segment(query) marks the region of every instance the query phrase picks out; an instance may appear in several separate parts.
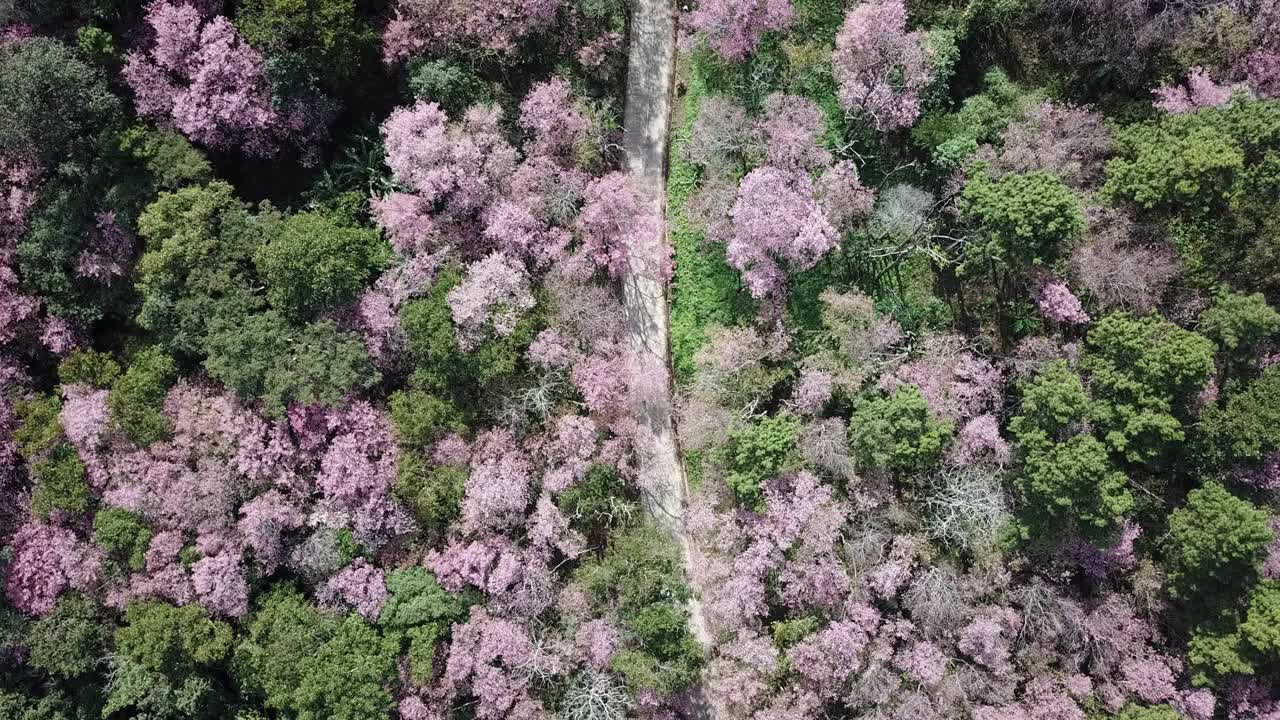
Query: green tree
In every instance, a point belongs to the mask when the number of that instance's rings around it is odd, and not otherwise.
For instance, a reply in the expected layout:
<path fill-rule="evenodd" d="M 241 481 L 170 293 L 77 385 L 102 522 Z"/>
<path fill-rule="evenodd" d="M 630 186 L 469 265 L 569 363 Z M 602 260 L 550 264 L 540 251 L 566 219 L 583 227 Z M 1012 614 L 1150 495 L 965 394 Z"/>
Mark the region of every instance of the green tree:
<path fill-rule="evenodd" d="M 1082 364 L 1090 379 L 1090 391 L 1094 399 L 1090 414 L 1110 449 L 1132 463 L 1156 462 L 1184 440 L 1183 422 L 1189 404 L 1213 372 L 1214 345 L 1210 340 L 1154 315 L 1140 319 L 1117 312 L 1096 323 L 1086 338 L 1086 354 Z"/>
<path fill-rule="evenodd" d="M 1210 468 L 1227 468 L 1238 464 L 1257 465 L 1265 461 L 1276 449 L 1280 449 L 1280 366 L 1273 366 L 1242 390 L 1231 394 L 1223 405 L 1210 407 L 1202 413 L 1199 424 L 1201 452 Z"/>
<path fill-rule="evenodd" d="M 30 664 L 58 677 L 70 679 L 92 672 L 103 654 L 108 638 L 108 628 L 97 614 L 95 606 L 81 595 L 67 594 L 59 598 L 53 611 L 30 625 L 26 637 Z"/>
<path fill-rule="evenodd" d="M 1233 674 L 1254 675 L 1254 667 L 1246 655 L 1246 651 L 1235 614 L 1227 612 L 1214 619 L 1196 626 L 1188 643 L 1187 656 L 1192 683 L 1198 687 L 1214 687 L 1219 680 Z"/>
<path fill-rule="evenodd" d="M 603 557 L 585 562 L 575 574 L 575 580 L 581 583 L 597 606 L 616 611 L 633 644 L 615 657 L 612 665 L 634 689 L 649 688 L 671 693 L 697 682 L 702 660 L 700 648 L 688 629 L 687 603 L 689 590 L 683 579 L 683 568 L 677 545 L 665 532 L 650 524 L 630 528 L 617 535 Z"/>
<path fill-rule="evenodd" d="M 332 636 L 314 653 L 302 659 L 300 666 L 300 681 L 294 692 L 290 707 L 299 720 L 369 720 L 386 717 L 392 710 L 394 702 L 389 687 L 394 678 L 399 647 L 397 639 L 383 636 L 353 613 L 338 624 Z"/>
<path fill-rule="evenodd" d="M 81 384 L 98 388 L 107 388 L 113 385 L 120 375 L 122 369 L 111 355 L 90 349 L 75 349 L 58 364 L 58 381 L 63 384 Z"/>
<path fill-rule="evenodd" d="M 98 131 L 114 121 L 120 113 L 119 101 L 110 91 L 102 75 L 95 69 L 82 62 L 62 43 L 46 37 L 37 37 L 21 42 L 7 42 L 0 46 L 0 148 L 36 154 L 47 163 L 53 164 L 91 149 L 93 140 Z"/>
<path fill-rule="evenodd" d="M 158 347 L 150 347 L 136 353 L 127 371 L 114 383 L 108 396 L 108 407 L 112 423 L 134 442 L 143 448 L 168 436 L 168 422 L 163 412 L 163 403 L 169 387 L 177 380 L 177 370 L 172 358 Z"/>
<path fill-rule="evenodd" d="M 175 191 L 188 186 L 206 185 L 214 179 L 213 169 L 203 152 L 190 143 L 184 136 L 173 130 L 152 128 L 138 125 L 121 132 L 116 142 L 118 151 L 143 167 L 149 179 L 152 192 L 162 190 Z"/>
<path fill-rule="evenodd" d="M 1262 293 L 1244 294 L 1223 290 L 1216 299 L 1213 305 L 1200 316 L 1200 332 L 1217 343 L 1219 348 L 1237 363 L 1249 363 L 1262 344 L 1280 331 L 1280 314 L 1269 305 Z"/>
<path fill-rule="evenodd" d="M 764 417 L 732 433 L 727 444 L 715 452 L 715 459 L 727 466 L 726 481 L 740 504 L 751 509 L 762 510 L 764 499 L 763 484 L 798 463 L 796 444 L 801 422 L 795 417 L 785 413 L 770 417 Z"/>
<path fill-rule="evenodd" d="M 60 416 L 61 408 L 61 399 L 55 395 L 37 395 L 29 398 L 18 397 L 14 403 L 15 413 L 21 424 L 12 432 L 19 453 L 30 462 L 51 450 L 63 440 Z"/>
<path fill-rule="evenodd" d="M 457 517 L 469 472 L 466 467 L 450 465 L 429 466 L 419 451 L 401 451 L 397 459 L 396 476 L 393 491 L 396 498 L 412 511 L 422 529 L 438 538 L 445 536 L 452 521 Z"/>
<path fill-rule="evenodd" d="M 1256 586 L 1250 596 L 1245 622 L 1241 626 L 1241 633 L 1246 642 L 1260 655 L 1266 658 L 1268 664 L 1280 663 L 1280 580 L 1265 580 Z"/>
<path fill-rule="evenodd" d="M 1267 526 L 1268 514 L 1247 500 L 1234 496 L 1219 483 L 1211 481 L 1189 493 L 1186 505 L 1170 514 L 1168 535 L 1165 544 L 1165 568 L 1170 592 L 1174 597 L 1189 603 L 1230 602 L 1252 584 L 1258 573 L 1265 549 L 1274 536 Z"/>
<path fill-rule="evenodd" d="M 467 109 L 478 104 L 491 104 L 495 98 L 492 87 L 466 66 L 453 59 L 444 58 L 419 57 L 410 60 L 406 68 L 406 76 L 409 89 L 415 98 L 437 102 L 452 117 L 460 116 Z"/>
<path fill-rule="evenodd" d="M 606 544 L 612 531 L 628 522 L 635 507 L 635 492 L 622 478 L 615 467 L 598 462 L 592 466 L 583 480 L 556 496 L 557 505 L 570 521 L 571 526 L 586 536 L 592 545 L 602 546 Z"/>
<path fill-rule="evenodd" d="M 172 352 L 203 355 L 209 325 L 214 319 L 227 318 L 240 321 L 264 307 L 263 298 L 252 290 L 255 283 L 252 258 L 258 247 L 273 234 L 278 218 L 269 208 L 255 215 L 246 204 L 236 198 L 231 186 L 218 180 L 207 185 L 186 187 L 173 192 L 165 192 L 141 214 L 139 232 L 147 247 L 138 264 L 139 279 L 137 286 L 143 300 L 137 323 L 156 334 L 163 347 Z"/>
<path fill-rule="evenodd" d="M 1046 267 L 1059 257 L 1085 228 L 1079 198 L 1053 174 L 1038 171 L 1026 174 L 1011 174 L 994 181 L 987 173 L 978 173 L 965 186 L 959 200 L 959 208 L 975 224 L 976 234 L 966 245 L 959 269 L 961 274 L 971 276 L 993 273 L 1004 275 L 1023 273 L 1034 267 Z"/>
<path fill-rule="evenodd" d="M 153 535 L 152 531 L 144 525 L 140 517 L 134 513 L 123 509 L 107 507 L 100 510 L 95 514 L 93 524 L 93 541 L 106 552 L 108 556 L 134 572 L 144 569 L 145 555 Z"/>
<path fill-rule="evenodd" d="M 1106 163 L 1106 182 L 1102 192 L 1114 199 L 1130 201 L 1146 209 L 1165 209 L 1184 208 L 1194 212 L 1207 212 L 1224 206 L 1238 190 L 1235 180 L 1244 169 L 1244 155 L 1238 143 L 1223 130 L 1203 123 L 1175 119 L 1154 125 L 1140 125 L 1127 128 L 1116 136 L 1118 155 Z"/>
<path fill-rule="evenodd" d="M 1024 521 L 1024 537 L 1029 539 L 1043 531 L 1058 533 L 1066 529 L 1075 530 L 1087 538 L 1103 541 L 1116 528 L 1123 517 L 1133 509 L 1134 501 L 1128 489 L 1126 476 L 1111 464 L 1106 447 L 1091 435 L 1078 434 L 1065 441 L 1033 450 L 1024 456 L 1021 470 L 1015 476 L 1014 485 L 1019 497 Z"/>
<path fill-rule="evenodd" d="M 1009 428 L 1024 453 L 1048 450 L 1051 446 L 1080 432 L 1089 410 L 1090 400 L 1079 375 L 1071 370 L 1065 362 L 1057 361 L 1048 364 L 1022 386 L 1022 396 L 1018 415 L 1011 419 Z"/>
<path fill-rule="evenodd" d="M 260 399 L 267 414 L 279 417 L 289 405 L 319 403 L 334 406 L 352 392 L 372 386 L 380 380 L 379 372 L 372 366 L 363 343 L 352 334 L 339 331 L 331 321 L 318 321 L 298 329 L 273 310 L 242 318 L 223 317 L 211 322 L 206 343 L 207 358 L 204 366 L 211 376 L 246 399 Z"/>
<path fill-rule="evenodd" d="M 467 429 L 463 414 L 457 406 L 449 400 L 419 389 L 408 389 L 395 392 L 389 398 L 390 411 L 398 442 L 412 448 L 425 449 L 446 433 L 464 433 Z"/>
<path fill-rule="evenodd" d="M 302 720 L 365 720 L 387 716 L 392 706 L 391 688 L 399 646 L 398 637 L 383 636 L 354 614 L 338 619 L 321 613 L 292 588 L 280 588 L 267 595 L 248 622 L 246 631 L 235 650 L 232 673 L 247 696 L 259 698 L 265 707 Z"/>
<path fill-rule="evenodd" d="M 236 13 L 236 23 L 247 42 L 270 57 L 300 58 L 307 72 L 332 88 L 342 88 L 351 82 L 377 42 L 377 32 L 369 18 L 361 13 L 354 0 L 247 0 Z"/>
<path fill-rule="evenodd" d="M 1147 706 L 1130 703 L 1114 716 L 1118 720 L 1176 720 L 1180 717 L 1174 709 L 1166 704 Z"/>
<path fill-rule="evenodd" d="M 452 624 L 466 618 L 468 604 L 467 600 L 446 592 L 431 573 L 419 567 L 394 570 L 385 577 L 389 596 L 377 623 L 386 630 L 402 632 L 408 644 L 408 655 L 414 677 L 420 680 L 429 679 L 433 673 L 433 661 L 438 641 L 446 636 Z"/>
<path fill-rule="evenodd" d="M 149 671 L 177 678 L 193 674 L 199 669 L 218 665 L 227 658 L 232 646 L 233 632 L 231 626 L 211 618 L 206 610 L 198 605 L 177 607 L 160 601 L 134 601 L 127 606 L 125 612 L 125 624 L 115 631 L 116 645 L 119 653 Z"/>
<path fill-rule="evenodd" d="M 293 696 L 302 680 L 301 666 L 305 658 L 315 654 L 335 630 L 336 620 L 322 613 L 293 588 L 282 585 L 263 596 L 245 626 L 234 651 L 232 673 L 244 697 L 258 700 L 266 709 L 288 712 L 294 710 Z"/>
<path fill-rule="evenodd" d="M 31 502 L 32 511 L 42 518 L 47 518 L 56 511 L 77 515 L 82 515 L 89 510 L 91 503 L 90 489 L 85 479 L 86 469 L 75 449 L 69 445 L 60 445 L 32 468 L 36 483 Z"/>
<path fill-rule="evenodd" d="M 306 212 L 293 215 L 280 223 L 274 237 L 256 250 L 255 262 L 261 277 L 267 282 L 269 299 L 273 306 L 294 319 L 311 317 L 323 310 L 350 302 L 371 278 L 385 266 L 390 257 L 390 248 L 376 230 L 347 225 L 324 214 Z"/>
<path fill-rule="evenodd" d="M 915 386 L 901 386 L 890 396 L 865 399 L 857 405 L 850 422 L 850 444 L 857 462 L 862 469 L 904 474 L 926 470 L 935 464 L 950 441 L 953 430 L 951 424 L 937 421 L 930 415 L 927 400 Z"/>

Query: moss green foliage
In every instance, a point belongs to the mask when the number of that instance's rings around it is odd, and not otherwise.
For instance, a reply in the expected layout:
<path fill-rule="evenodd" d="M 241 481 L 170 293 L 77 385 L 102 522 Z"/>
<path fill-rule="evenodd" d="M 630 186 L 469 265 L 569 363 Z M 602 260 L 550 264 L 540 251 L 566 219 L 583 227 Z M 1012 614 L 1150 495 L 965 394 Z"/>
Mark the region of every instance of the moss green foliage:
<path fill-rule="evenodd" d="M 725 480 L 740 504 L 745 507 L 758 510 L 764 507 L 764 483 L 799 463 L 795 446 L 801 423 L 798 418 L 786 413 L 760 419 L 733 433 L 728 443 L 716 450 L 715 459 L 727 468 Z"/>
<path fill-rule="evenodd" d="M 30 624 L 24 641 L 30 652 L 30 664 L 57 677 L 72 678 L 92 672 L 102 655 L 108 639 L 108 629 L 99 617 L 95 605 L 80 595 L 70 594 L 60 597 L 53 612 Z"/>
<path fill-rule="evenodd" d="M 1256 586 L 1250 596 L 1245 620 L 1240 627 L 1243 637 L 1250 646 L 1269 663 L 1280 661 L 1280 581 L 1266 580 Z"/>
<path fill-rule="evenodd" d="M 1280 331 L 1280 314 L 1268 304 L 1265 297 L 1260 293 L 1247 294 L 1224 291 L 1216 299 L 1213 305 L 1200 316 L 1199 331 L 1217 343 L 1219 349 L 1240 360 L 1249 361 L 1263 343 Z"/>
<path fill-rule="evenodd" d="M 987 173 L 977 173 L 966 185 L 958 201 L 960 209 L 975 224 L 975 235 L 965 246 L 959 272 L 971 276 L 992 273 L 1021 273 L 1036 267 L 1048 267 L 1063 253 L 1085 228 L 1079 197 L 1051 173 L 1038 171 L 1025 174 L 1009 174 L 995 181 Z"/>
<path fill-rule="evenodd" d="M 585 561 L 575 575 L 596 605 L 615 610 L 629 639 L 628 648 L 614 657 L 613 666 L 633 689 L 647 688 L 666 693 L 678 691 L 697 682 L 702 659 L 699 646 L 689 631 L 686 604 L 690 592 L 683 579 L 683 564 L 676 542 L 656 526 L 645 524 L 630 528 L 619 534 L 602 558 Z"/>
<path fill-rule="evenodd" d="M 1218 483 L 1212 481 L 1190 492 L 1185 505 L 1170 514 L 1164 562 L 1170 594 L 1183 602 L 1207 604 L 1230 601 L 1251 585 L 1257 576 L 1266 546 L 1274 538 L 1267 526 L 1268 513 L 1247 500 L 1234 495 Z"/>
<path fill-rule="evenodd" d="M 337 405 L 350 393 L 376 384 L 381 377 L 369 360 L 365 346 L 354 334 L 340 331 L 329 321 L 319 321 L 297 328 L 273 310 L 243 318 L 221 317 L 210 323 L 206 345 L 207 357 L 205 367 L 211 376 L 246 399 L 260 399 L 266 414 L 277 417 L 283 414 L 287 406 L 295 403 Z"/>
<path fill-rule="evenodd" d="M 494 99 L 494 89 L 469 68 L 455 59 L 419 57 L 411 60 L 406 67 L 406 76 L 409 89 L 415 98 L 438 103 L 451 117 L 458 117 L 468 108 L 478 104 L 490 104 Z"/>
<path fill-rule="evenodd" d="M 378 625 L 383 628 L 403 632 L 413 676 L 421 682 L 432 677 L 434 655 L 438 641 L 446 637 L 452 623 L 465 620 L 469 600 L 446 592 L 431 573 L 420 567 L 414 567 L 394 571 L 385 576 L 389 597 L 378 619 Z"/>
<path fill-rule="evenodd" d="M 90 490 L 85 479 L 86 469 L 75 449 L 69 445 L 59 445 L 47 456 L 31 468 L 36 484 L 31 501 L 32 512 L 43 518 L 49 518 L 55 511 L 72 515 L 80 515 L 89 511 L 91 502 Z"/>
<path fill-rule="evenodd" d="M 377 41 L 377 32 L 369 18 L 361 13 L 356 0 L 249 0 L 240 6 L 236 14 L 236 26 L 250 44 L 273 58 L 297 58 L 310 76 L 335 87 L 343 87 L 355 77 L 361 65 L 370 55 Z"/>
<path fill-rule="evenodd" d="M 1180 717 L 1174 709 L 1166 704 L 1147 706 L 1134 703 L 1130 703 L 1114 716 L 1118 720 L 1176 720 Z"/>
<path fill-rule="evenodd" d="M 198 667 L 207 667 L 219 664 L 227 658 L 232 646 L 233 631 L 230 625 L 211 618 L 206 610 L 196 604 L 178 607 L 160 601 L 134 601 L 126 607 L 123 625 L 115 633 L 117 652 L 149 671 L 176 677 L 195 672 Z"/>
<path fill-rule="evenodd" d="M 713 325 L 730 326 L 751 312 L 752 302 L 742 286 L 737 272 L 727 264 L 723 248 L 706 244 L 702 233 L 691 225 L 685 209 L 700 183 L 699 170 L 686 159 L 683 149 L 689 141 L 701 98 L 707 93 L 701 69 L 695 65 L 686 79 L 686 93 L 680 104 L 671 142 L 669 172 L 667 182 L 668 227 L 674 249 L 676 273 L 671 285 L 671 343 L 674 369 L 679 380 L 688 380 L 694 371 L 694 357 L 706 340 L 706 329 Z"/>
<path fill-rule="evenodd" d="M 1047 366 L 1023 386 L 1020 414 L 1011 419 L 1009 428 L 1017 441 L 1022 467 L 1013 480 L 1020 501 L 1022 534 L 1025 540 L 1040 536 L 1055 537 L 1073 531 L 1093 540 L 1105 540 L 1134 505 L 1126 476 L 1112 464 L 1107 445 L 1083 431 L 1092 406 L 1080 377 L 1060 361 Z"/>
<path fill-rule="evenodd" d="M 113 385 L 122 372 L 120 366 L 110 354 L 88 349 L 75 349 L 58 364 L 58 380 L 63 384 L 80 384 L 98 388 L 107 388 Z"/>
<path fill-rule="evenodd" d="M 462 412 L 449 400 L 418 389 L 409 389 L 393 393 L 388 400 L 398 443 L 414 448 L 425 449 L 446 433 L 464 433 L 467 429 Z"/>
<path fill-rule="evenodd" d="M 1254 675 L 1254 667 L 1249 658 L 1233 613 L 1224 613 L 1221 617 L 1196 627 L 1188 643 L 1187 656 L 1192 684 L 1199 687 L 1213 687 L 1232 674 Z"/>
<path fill-rule="evenodd" d="M 204 354 L 210 322 L 225 317 L 234 322 L 243 321 L 264 307 L 264 298 L 252 290 L 255 281 L 252 258 L 258 247 L 275 234 L 278 217 L 271 211 L 253 214 L 247 204 L 237 199 L 231 186 L 220 181 L 201 186 L 192 186 L 163 194 L 146 209 L 139 220 L 139 232 L 146 249 L 138 264 L 138 288 L 143 300 L 137 323 L 154 333 L 166 350 L 190 354 Z"/>
<path fill-rule="evenodd" d="M 386 265 L 391 254 L 390 248 L 376 230 L 350 226 L 325 214 L 306 212 L 292 215 L 278 225 L 275 236 L 257 249 L 254 258 L 258 272 L 268 285 L 268 297 L 273 307 L 293 318 L 312 317 L 321 311 L 352 301 L 365 284 Z"/>
<path fill-rule="evenodd" d="M 571 527 L 584 535 L 592 545 L 604 545 L 611 532 L 627 524 L 638 511 L 634 489 L 629 487 L 615 468 L 598 462 L 592 466 L 582 481 L 557 496 L 556 501 L 558 507 L 570 520 Z"/>
<path fill-rule="evenodd" d="M 1156 316 L 1137 318 L 1121 313 L 1108 316 L 1094 326 L 1087 336 L 1083 366 L 1090 378 L 1090 391 L 1095 401 L 1090 414 L 1112 452 L 1133 463 L 1157 462 L 1185 438 L 1182 423 L 1187 413 L 1187 407 L 1213 372 L 1214 347 L 1212 341 Z"/>
<path fill-rule="evenodd" d="M 431 467 L 419 452 L 404 451 L 397 457 L 396 476 L 393 492 L 397 500 L 410 510 L 423 530 L 437 537 L 444 537 L 449 525 L 457 515 L 469 472 L 466 467 L 447 465 Z"/>
<path fill-rule="evenodd" d="M 95 514 L 93 524 L 93 540 L 111 558 L 133 571 L 140 571 L 144 567 L 146 551 L 153 536 L 152 531 L 143 524 L 142 520 L 137 514 L 118 508 L 107 507 L 100 510 Z"/>
<path fill-rule="evenodd" d="M 62 430 L 60 421 L 61 401 L 56 395 L 39 395 L 29 398 L 17 398 L 14 405 L 19 424 L 13 435 L 19 453 L 30 462 L 55 447 L 62 439 Z"/>
<path fill-rule="evenodd" d="M 987 71 L 983 77 L 982 92 L 965 99 L 957 111 L 936 110 L 925 114 L 911 131 L 912 142 L 918 147 L 932 153 L 933 162 L 942 170 L 949 171 L 959 168 L 977 149 L 980 144 L 997 142 L 1002 131 L 1026 109 L 1037 96 L 1023 91 L 998 67 Z"/>
<path fill-rule="evenodd" d="M 177 370 L 172 358 L 158 347 L 151 347 L 138 352 L 132 360 L 127 371 L 114 383 L 108 396 L 108 407 L 113 424 L 138 446 L 146 446 L 165 438 L 168 433 L 168 422 L 163 412 L 163 402 L 168 389 L 177 380 Z"/>
<path fill-rule="evenodd" d="M 1244 168 L 1244 157 L 1238 145 L 1223 130 L 1210 126 L 1187 127 L 1176 122 L 1169 126 L 1140 126 L 1127 129 L 1116 138 L 1122 153 L 1107 163 L 1107 181 L 1104 191 L 1113 198 L 1127 200 L 1147 209 L 1185 208 L 1194 212 L 1208 212 L 1225 204 L 1237 190 L 1235 178 Z"/>
<path fill-rule="evenodd" d="M 111 93 L 101 73 L 77 59 L 70 49 L 56 40 L 42 37 L 22 42 L 7 42 L 0 46 L 0 147 L 32 152 L 48 163 L 60 162 L 69 156 L 90 150 L 96 133 L 115 120 L 120 112 L 120 101 Z"/>
<path fill-rule="evenodd" d="M 1259 287 L 1271 287 L 1275 268 L 1267 259 L 1272 257 L 1280 157 L 1280 103 L 1238 99 L 1223 107 L 1162 116 L 1158 120 L 1129 126 L 1116 135 L 1116 156 L 1107 162 L 1104 193 L 1113 199 L 1133 203 L 1163 223 L 1191 276 L 1211 288 L 1224 277 L 1242 278 Z"/>
<path fill-rule="evenodd" d="M 1010 420 L 1009 429 L 1025 452 L 1043 451 L 1078 432 L 1089 410 L 1090 400 L 1079 375 L 1070 369 L 1064 361 L 1049 363 L 1021 387 L 1022 395 L 1019 414 Z"/>
<path fill-rule="evenodd" d="M 266 595 L 251 617 L 235 649 L 231 672 L 246 692 L 261 699 L 263 706 L 302 720 L 361 720 L 388 715 L 394 702 L 388 689 L 394 674 L 399 639 L 382 635 L 354 614 L 341 618 L 324 615 L 291 588 L 280 588 Z"/>
<path fill-rule="evenodd" d="M 798 643 L 818 630 L 820 626 L 820 619 L 811 615 L 789 620 L 776 622 L 771 625 L 771 633 L 774 644 L 780 648 L 786 649 Z"/>
<path fill-rule="evenodd" d="M 204 154 L 176 131 L 150 128 L 145 126 L 134 126 L 120 133 L 117 141 L 119 150 L 144 168 L 156 190 L 174 190 L 193 185 L 203 185 L 212 181 L 214 176 L 212 167 Z"/>
<path fill-rule="evenodd" d="M 1090 435 L 1080 434 L 1067 440 L 1027 454 L 1024 458 L 1022 470 L 1015 476 L 1014 485 L 1024 510 L 1024 537 L 1029 539 L 1043 530 L 1058 531 L 1073 529 L 1088 538 L 1103 540 L 1117 527 L 1121 519 L 1133 508 L 1134 500 L 1128 489 L 1126 476 L 1111 464 L 1106 446 Z"/>
<path fill-rule="evenodd" d="M 447 298 L 448 292 L 462 281 L 461 273 L 453 267 L 440 272 L 429 290 L 421 298 L 406 304 L 400 312 L 406 338 L 406 347 L 418 367 L 413 379 L 415 385 L 424 389 L 461 395 L 463 388 L 489 385 L 512 377 L 520 368 L 523 351 L 537 334 L 541 321 L 541 304 L 532 311 L 523 315 L 510 335 L 491 338 L 469 352 L 463 352 L 458 346 L 450 307 Z"/>
<path fill-rule="evenodd" d="M 1280 446 L 1280 365 L 1269 368 L 1257 379 L 1228 397 L 1225 403 L 1208 408 L 1201 416 L 1199 424 L 1201 452 L 1210 468 L 1225 468 L 1239 464 L 1259 464 Z"/>
<path fill-rule="evenodd" d="M 861 400 L 856 407 L 850 421 L 849 439 L 852 452 L 860 469 L 905 474 L 927 470 L 936 464 L 950 441 L 953 430 L 951 424 L 938 421 L 931 417 L 926 399 L 915 386 L 902 386 L 889 397 L 880 396 Z"/>

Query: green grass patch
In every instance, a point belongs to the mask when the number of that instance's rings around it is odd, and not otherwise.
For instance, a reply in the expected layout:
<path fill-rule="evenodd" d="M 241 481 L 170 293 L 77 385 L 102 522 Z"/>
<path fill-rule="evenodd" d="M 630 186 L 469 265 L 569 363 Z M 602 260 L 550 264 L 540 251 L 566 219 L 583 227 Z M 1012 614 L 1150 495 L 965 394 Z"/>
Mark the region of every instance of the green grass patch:
<path fill-rule="evenodd" d="M 685 159 L 683 149 L 689 140 L 701 97 L 706 94 L 706 84 L 697 67 L 693 66 L 687 74 L 686 92 L 681 101 L 679 120 L 673 139 L 667 189 L 668 222 L 675 253 L 675 274 L 672 284 L 671 339 L 674 365 L 677 381 L 686 381 L 693 375 L 695 355 L 705 342 L 707 328 L 712 325 L 732 326 L 753 313 L 753 302 L 740 284 L 739 274 L 727 264 L 723 247 L 704 242 L 703 233 L 692 226 L 686 217 L 685 208 L 699 184 L 700 171 Z"/>

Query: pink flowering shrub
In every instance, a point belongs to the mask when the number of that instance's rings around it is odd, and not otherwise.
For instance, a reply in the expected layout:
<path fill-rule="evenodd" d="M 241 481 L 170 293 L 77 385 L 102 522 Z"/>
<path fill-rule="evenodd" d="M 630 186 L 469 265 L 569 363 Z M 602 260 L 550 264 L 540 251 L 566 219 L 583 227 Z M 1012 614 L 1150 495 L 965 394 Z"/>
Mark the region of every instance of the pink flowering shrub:
<path fill-rule="evenodd" d="M 631 267 L 630 246 L 635 238 L 652 231 L 654 219 L 650 217 L 639 196 L 623 173 L 614 172 L 592 181 L 585 189 L 585 204 L 575 226 L 581 239 L 583 251 L 595 266 L 606 270 L 615 279 L 619 278 Z M 669 274 L 670 267 L 661 269 L 664 277 Z"/>
<path fill-rule="evenodd" d="M 791 25 L 794 15 L 791 0 L 704 0 L 697 5 L 697 9 L 682 18 L 683 24 L 705 38 L 710 46 L 723 58 L 731 62 L 743 61 L 755 50 L 765 33 L 784 30 Z"/>
<path fill-rule="evenodd" d="M 812 267 L 839 244 L 837 232 L 815 200 L 813 186 L 807 175 L 765 166 L 753 171 L 743 179 L 731 211 L 732 235 L 728 242 L 727 253 L 730 264 L 739 270 L 752 296 L 758 298 L 777 298 L 783 291 L 786 280 L 784 264 L 793 270 L 804 270 Z"/>
<path fill-rule="evenodd" d="M 519 125 L 532 135 L 532 144 L 525 150 L 539 155 L 550 156 L 571 154 L 575 147 L 584 142 L 591 125 L 578 108 L 569 83 L 562 78 L 554 78 L 534 86 L 520 103 Z"/>
<path fill-rule="evenodd" d="M 506 54 L 513 53 L 520 38 L 549 28 L 555 20 L 561 0 L 472 0 L 462 3 L 443 0 L 396 0 L 394 18 L 388 23 L 383 35 L 383 59 L 388 64 L 396 63 L 413 55 L 428 53 L 440 53 L 455 47 L 470 47 Z"/>
<path fill-rule="evenodd" d="M 921 93 L 933 80 L 930 52 L 920 31 L 906 31 L 906 9 L 902 0 L 869 0 L 859 4 L 849 12 L 837 37 L 833 65 L 840 101 L 846 110 L 865 116 L 876 130 L 883 131 L 911 126 L 922 111 Z"/>
<path fill-rule="evenodd" d="M 192 584 L 200 604 L 215 614 L 233 618 L 242 617 L 248 610 L 249 590 L 243 566 L 239 558 L 230 553 L 223 553 L 215 556 L 203 558 L 195 563 L 192 569 Z"/>
<path fill-rule="evenodd" d="M 1037 305 L 1043 317 L 1050 322 L 1067 325 L 1081 325 L 1086 324 L 1090 321 L 1090 317 L 1084 310 L 1079 300 L 1063 282 L 1055 280 L 1046 283 L 1040 288 L 1037 299 Z"/>
<path fill-rule="evenodd" d="M 535 303 L 525 269 L 501 253 L 494 253 L 471 265 L 461 283 L 449 291 L 448 300 L 456 328 L 459 347 L 465 351 L 473 349 L 489 337 L 510 335 L 523 313 L 533 308 Z"/>
<path fill-rule="evenodd" d="M 147 21 L 153 35 L 146 48 L 129 51 L 122 74 L 135 96 L 135 108 L 143 116 L 170 123 L 193 141 L 221 150 L 237 148 L 249 155 L 268 157 L 275 155 L 282 141 L 289 140 L 304 146 L 324 138 L 328 113 L 319 99 L 309 99 L 281 111 L 273 104 L 262 55 L 246 43 L 229 20 L 221 15 L 208 19 L 193 5 L 157 0 L 147 7 Z"/>
<path fill-rule="evenodd" d="M 363 558 L 358 558 L 354 562 L 326 581 L 317 594 L 317 598 L 322 604 L 337 605 L 353 609 L 368 621 L 375 622 L 388 598 L 388 594 L 382 570 L 370 564 Z"/>
<path fill-rule="evenodd" d="M 45 524 L 31 523 L 19 529 L 10 542 L 14 555 L 6 573 L 5 590 L 14 607 L 28 615 L 44 615 L 52 610 L 59 595 L 68 590 L 89 591 L 99 576 L 101 561 L 92 549 L 83 543 L 68 529 Z"/>
<path fill-rule="evenodd" d="M 1153 91 L 1156 98 L 1154 105 L 1159 109 L 1171 114 L 1189 113 L 1199 109 L 1220 106 L 1230 101 L 1233 95 L 1241 89 L 1237 86 L 1218 85 L 1203 67 L 1193 67 L 1188 72 L 1186 85 L 1162 85 Z"/>

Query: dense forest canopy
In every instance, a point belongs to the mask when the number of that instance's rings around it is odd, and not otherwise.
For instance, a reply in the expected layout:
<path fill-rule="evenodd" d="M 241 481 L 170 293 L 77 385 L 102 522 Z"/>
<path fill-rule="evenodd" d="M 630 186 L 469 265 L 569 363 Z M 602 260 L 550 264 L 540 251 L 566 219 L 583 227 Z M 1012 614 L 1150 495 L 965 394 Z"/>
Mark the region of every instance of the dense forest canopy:
<path fill-rule="evenodd" d="M 629 59 L 639 0 L 0 0 L 0 720 L 665 720 L 708 716 L 723 720 L 1278 720 L 1280 702 L 1280 4 L 1270 0 L 704 0 L 681 3 L 663 203 L 653 202 L 623 162 Z M 677 529 L 654 515 L 640 398 L 671 393 L 687 491 Z M 638 363 L 624 286 L 643 271 L 668 284 L 672 389 Z M 654 267 L 639 268 L 634 248 L 664 235 L 672 245 Z"/>

